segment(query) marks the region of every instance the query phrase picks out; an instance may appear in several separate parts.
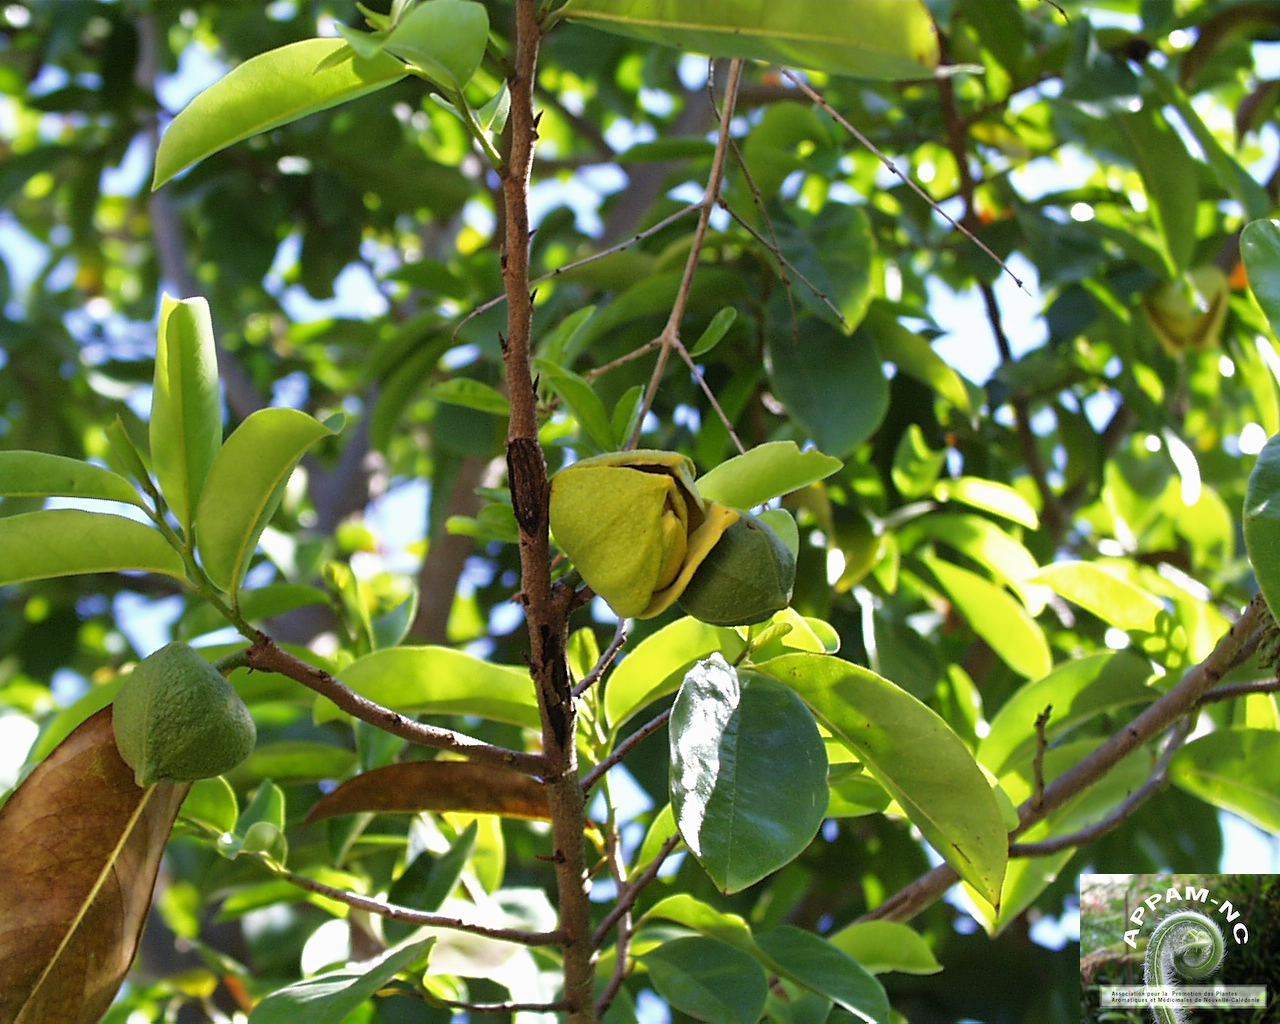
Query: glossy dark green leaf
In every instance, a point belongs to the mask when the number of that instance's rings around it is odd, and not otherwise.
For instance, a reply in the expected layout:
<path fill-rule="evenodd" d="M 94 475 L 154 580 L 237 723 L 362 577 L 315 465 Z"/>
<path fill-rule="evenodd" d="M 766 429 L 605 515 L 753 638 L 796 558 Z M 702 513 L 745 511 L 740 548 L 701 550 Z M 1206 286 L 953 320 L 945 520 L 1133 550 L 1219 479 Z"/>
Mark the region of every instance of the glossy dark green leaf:
<path fill-rule="evenodd" d="M 31 451 L 2 451 L 0 455 L 0 497 L 33 497 L 64 496 L 113 500 L 145 507 L 136 489 L 123 477 L 109 470 L 72 458 Z"/>
<path fill-rule="evenodd" d="M 432 937 L 416 943 L 391 949 L 376 959 L 314 976 L 295 983 L 270 994 L 255 1007 L 249 1018 L 252 1024 L 299 1024 L 300 1020 L 312 1024 L 340 1024 L 358 1007 L 386 985 L 399 973 L 425 960 L 436 940 Z"/>
<path fill-rule="evenodd" d="M 734 670 L 718 653 L 692 667 L 680 688 L 671 716 L 671 805 L 682 837 L 717 886 L 727 893 L 741 891 L 790 861 L 808 845 L 823 820 L 828 802 L 826 752 L 812 715 L 795 693 L 759 672 Z"/>
<path fill-rule="evenodd" d="M 1280 832 L 1280 732 L 1267 729 L 1220 729 L 1187 744 L 1174 758 L 1170 766 L 1170 779 L 1181 788 L 1215 806 L 1232 812 L 1268 832 Z"/>
<path fill-rule="evenodd" d="M 867 215 L 861 207 L 829 202 L 808 224 L 801 226 L 787 220 L 779 220 L 775 225 L 780 251 L 814 288 L 800 282 L 792 282 L 793 293 L 814 315 L 827 320 L 846 332 L 852 332 L 863 320 L 872 298 L 871 275 L 877 252 L 877 244 Z M 843 321 L 833 312 L 828 303 L 840 311 Z M 812 288 L 822 293 L 819 297 Z"/>
<path fill-rule="evenodd" d="M 832 1000 L 838 1005 L 867 1021 L 880 1022 L 889 1020 L 889 1001 L 882 986 L 871 974 L 844 951 L 815 934 L 793 926 L 780 926 L 757 936 L 756 943 L 767 955 L 810 989 Z"/>
<path fill-rule="evenodd" d="M 785 4 L 762 3 L 758 0 L 723 0 L 712 9 L 673 0 L 573 0 L 564 7 L 564 15 L 610 32 L 721 57 L 740 57 L 856 77 L 896 80 L 930 77 L 939 60 L 937 36 L 926 6 L 916 0 L 790 0 Z"/>
<path fill-rule="evenodd" d="M 37 511 L 0 518 L 0 585 L 61 576 L 132 570 L 155 572 L 185 580 L 185 568 L 181 557 L 157 530 L 121 516 L 70 509 Z"/>
<path fill-rule="evenodd" d="M 354 56 L 317 71 L 320 65 L 349 45 L 341 39 L 317 38 L 295 43 L 254 56 L 202 92 L 175 117 L 163 136 L 156 156 L 153 188 L 158 188 L 184 168 L 236 142 L 392 84 L 409 73 L 404 64 L 385 53 L 367 61 Z"/>
<path fill-rule="evenodd" d="M 477 823 L 473 821 L 442 855 L 435 857 L 425 852 L 418 855 L 393 884 L 388 893 L 388 903 L 427 912 L 436 912 L 455 889 L 475 846 L 478 829 Z M 417 929 L 414 925 L 389 919 L 384 922 L 383 929 L 387 940 L 394 943 L 403 941 Z"/>
<path fill-rule="evenodd" d="M 1013 764 L 1033 751 L 1036 742 L 1035 719 L 1048 707 L 1052 707 L 1052 713 L 1046 724 L 1046 734 L 1050 739 L 1094 715 L 1156 699 L 1159 693 L 1146 685 L 1152 674 L 1151 663 L 1131 651 L 1098 653 L 1066 662 L 1050 674 L 1021 686 L 1000 708 L 978 748 L 978 760 L 997 775 L 1001 775 Z"/>
<path fill-rule="evenodd" d="M 641 957 L 658 992 L 672 1007 L 709 1024 L 756 1024 L 763 1012 L 768 989 L 764 971 L 755 960 L 737 949 L 718 940 L 699 936 L 678 939 L 665 943 Z"/>
<path fill-rule="evenodd" d="M 865 767 L 890 793 L 931 844 L 967 880 L 994 901 L 998 896 L 1007 860 L 1007 834 L 1003 817 L 987 780 L 968 749 L 937 714 L 897 686 L 866 669 L 835 657 L 805 653 L 780 656 L 756 667 L 793 688 L 832 735 L 854 752 Z"/>
<path fill-rule="evenodd" d="M 814 449 L 803 451 L 792 441 L 775 441 L 759 445 L 722 463 L 696 481 L 699 492 L 703 497 L 734 508 L 748 509 L 826 478 L 843 468 L 843 462 Z"/>
<path fill-rule="evenodd" d="M 162 297 L 149 428 L 151 458 L 162 493 L 185 531 L 189 532 L 205 482 L 222 443 L 222 421 L 217 362 L 212 324 L 207 302 L 202 297 L 176 301 L 166 294 Z"/>
<path fill-rule="evenodd" d="M 878 351 L 865 329 L 848 338 L 839 329 L 816 317 L 801 317 L 797 338 L 789 322 L 770 325 L 770 374 L 775 394 L 809 432 L 821 450 L 842 459 L 874 434 L 888 409 L 889 390 Z"/>
<path fill-rule="evenodd" d="M 209 472 L 196 515 L 195 525 L 197 542 L 205 571 L 216 585 L 233 596 L 238 589 L 263 531 L 279 505 L 290 476 L 306 450 L 321 438 L 335 435 L 335 430 L 304 413 L 286 408 L 267 408 L 251 414 L 227 439 Z"/>

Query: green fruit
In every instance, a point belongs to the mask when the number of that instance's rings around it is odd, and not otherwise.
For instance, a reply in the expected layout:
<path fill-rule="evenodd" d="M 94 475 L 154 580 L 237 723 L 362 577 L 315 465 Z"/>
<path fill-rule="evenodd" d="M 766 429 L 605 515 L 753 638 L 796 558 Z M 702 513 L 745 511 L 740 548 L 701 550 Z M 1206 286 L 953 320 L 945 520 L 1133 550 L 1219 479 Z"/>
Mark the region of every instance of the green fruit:
<path fill-rule="evenodd" d="M 787 606 L 791 598 L 795 576 L 795 556 L 768 525 L 755 516 L 743 512 L 740 519 L 729 527 L 695 572 L 679 599 L 680 606 L 689 614 L 707 623 L 722 626 L 750 625 L 763 621 Z"/>
<path fill-rule="evenodd" d="M 134 770 L 138 785 L 145 787 L 158 782 L 186 782 L 216 776 L 238 765 L 253 751 L 257 732 L 247 707 L 225 678 L 197 652 L 184 643 L 173 642 L 143 660 L 121 686 L 114 701 L 113 724 L 117 747 L 124 761 Z"/>

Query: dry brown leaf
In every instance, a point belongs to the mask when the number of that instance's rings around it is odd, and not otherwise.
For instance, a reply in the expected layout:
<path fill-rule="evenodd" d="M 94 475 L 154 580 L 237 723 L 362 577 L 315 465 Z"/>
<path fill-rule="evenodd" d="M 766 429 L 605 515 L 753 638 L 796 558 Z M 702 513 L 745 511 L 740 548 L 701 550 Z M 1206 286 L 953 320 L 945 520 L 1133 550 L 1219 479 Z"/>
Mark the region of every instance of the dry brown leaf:
<path fill-rule="evenodd" d="M 461 811 L 530 819 L 551 819 L 545 784 L 525 775 L 503 767 L 455 761 L 410 761 L 375 769 L 352 778 L 318 801 L 307 816 L 307 823 L 356 812 L 415 813 L 425 811 Z"/>
<path fill-rule="evenodd" d="M 133 960 L 148 912 L 161 855 L 189 785 L 160 784 L 143 790 L 134 783 L 134 773 L 119 756 L 112 731 L 110 706 L 84 721 L 25 779 L 0 812 L 0 1024 L 95 1024 L 108 1009 Z"/>

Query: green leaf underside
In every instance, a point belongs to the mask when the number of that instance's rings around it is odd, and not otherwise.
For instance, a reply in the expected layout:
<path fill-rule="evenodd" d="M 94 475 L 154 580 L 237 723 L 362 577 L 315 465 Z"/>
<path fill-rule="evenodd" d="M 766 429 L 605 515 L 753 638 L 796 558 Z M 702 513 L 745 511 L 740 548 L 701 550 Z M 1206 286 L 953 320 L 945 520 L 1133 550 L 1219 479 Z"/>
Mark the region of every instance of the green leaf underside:
<path fill-rule="evenodd" d="M 245 419 L 226 441 L 210 469 L 196 515 L 196 537 L 205 570 L 216 585 L 232 595 L 239 588 L 260 536 L 279 504 L 291 473 L 309 446 L 335 432 L 309 415 L 292 409 L 270 408 L 255 412 Z"/>
<path fill-rule="evenodd" d="M 605 711 L 610 727 L 616 730 L 641 708 L 678 689 L 688 669 L 696 662 L 717 651 L 731 661 L 740 655 L 746 645 L 734 630 L 709 625 L 689 616 L 671 623 L 645 639 L 629 652 L 608 678 L 605 693 Z"/>
<path fill-rule="evenodd" d="M 255 1007 L 249 1019 L 254 1024 L 338 1024 L 403 970 L 426 956 L 436 940 L 429 938 L 422 941 L 390 950 L 374 961 L 325 973 L 294 983 L 269 995 Z"/>
<path fill-rule="evenodd" d="M 997 901 L 1007 859 L 1007 835 L 1003 818 L 989 784 L 967 748 L 938 715 L 894 684 L 859 666 L 827 655 L 797 654 L 770 659 L 756 667 L 796 690 L 820 721 L 838 739 L 845 744 L 891 794 L 932 845 L 962 876 L 993 902 Z"/>
<path fill-rule="evenodd" d="M 342 681 L 362 696 L 403 713 L 466 714 L 532 729 L 541 727 L 534 686 L 527 670 L 483 661 L 461 651 L 433 646 L 385 648 L 357 660 L 339 672 Z M 317 699 L 314 718 L 321 723 L 342 717 L 338 708 L 325 698 Z"/>
<path fill-rule="evenodd" d="M 828 800 L 826 751 L 812 715 L 793 691 L 760 673 L 735 671 L 716 653 L 709 660 L 695 665 L 686 676 L 673 707 L 671 719 L 671 805 L 682 837 L 717 886 L 726 893 L 739 892 L 792 860 L 810 843 L 825 815 Z"/>
<path fill-rule="evenodd" d="M 748 509 L 821 480 L 840 470 L 844 463 L 817 450 L 802 451 L 792 440 L 765 443 L 727 460 L 697 480 L 697 487 L 704 499 L 716 501 L 732 508 Z"/>
<path fill-rule="evenodd" d="M 783 4 L 761 0 L 724 0 L 716 4 L 693 4 L 685 0 L 572 0 L 563 10 L 564 15 L 610 32 L 721 57 L 740 57 L 858 77 L 891 80 L 930 77 L 939 60 L 937 37 L 927 8 L 916 0 L 789 0 Z"/>
<path fill-rule="evenodd" d="M 186 576 L 182 559 L 157 530 L 122 516 L 68 509 L 29 512 L 0 519 L 0 585 L 61 576 L 133 570 L 154 572 L 185 580 Z"/>
<path fill-rule="evenodd" d="M 1269 832 L 1280 832 L 1280 732 L 1266 729 L 1222 729 L 1201 737 L 1186 745 L 1174 758 L 1170 766 L 1170 778 L 1179 787 L 1213 805 L 1231 812 Z"/>
<path fill-rule="evenodd" d="M 1036 740 L 1034 721 L 1046 707 L 1052 707 L 1052 713 L 1046 725 L 1046 736 L 1051 737 L 1096 714 L 1155 699 L 1158 693 L 1146 685 L 1152 674 L 1149 662 L 1131 651 L 1097 653 L 1065 663 L 1050 674 L 1024 685 L 1007 700 L 991 722 L 990 731 L 978 746 L 978 760 L 998 776 L 1033 750 Z"/>
<path fill-rule="evenodd" d="M 217 151 L 245 139 L 392 84 L 409 73 L 404 64 L 385 53 L 370 60 L 356 58 L 315 70 L 347 44 L 343 39 L 321 38 L 294 43 L 251 58 L 195 97 L 175 118 L 161 139 L 156 158 L 153 188 L 158 188 L 182 170 Z"/>
<path fill-rule="evenodd" d="M 101 499 L 128 503 L 145 508 L 139 493 L 127 479 L 111 471 L 73 458 L 32 451 L 0 451 L 0 497 L 37 497 L 60 496 Z"/>

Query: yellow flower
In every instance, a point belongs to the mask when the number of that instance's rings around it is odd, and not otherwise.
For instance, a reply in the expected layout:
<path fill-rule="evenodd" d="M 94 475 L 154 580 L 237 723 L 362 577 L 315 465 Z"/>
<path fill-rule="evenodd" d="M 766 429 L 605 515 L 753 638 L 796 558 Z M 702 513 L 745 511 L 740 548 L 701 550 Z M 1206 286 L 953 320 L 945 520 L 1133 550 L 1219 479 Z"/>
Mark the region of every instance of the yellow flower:
<path fill-rule="evenodd" d="M 612 453 L 580 461 L 555 474 L 551 482 L 550 523 L 555 540 L 585 581 L 621 617 L 651 618 L 666 610 L 682 593 L 702 561 L 739 516 L 733 509 L 701 499 L 694 482 L 694 465 L 687 457 L 674 452 L 642 450 Z"/>

